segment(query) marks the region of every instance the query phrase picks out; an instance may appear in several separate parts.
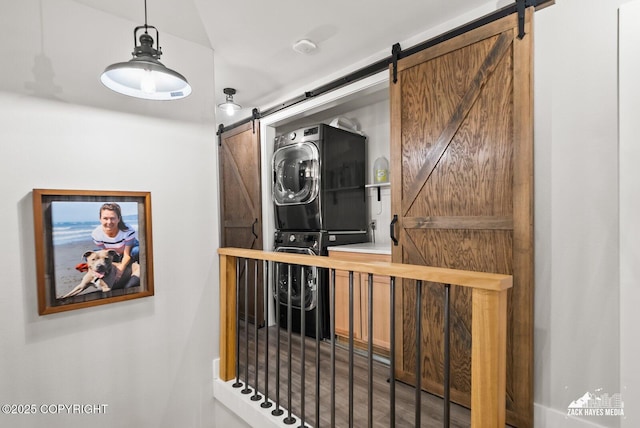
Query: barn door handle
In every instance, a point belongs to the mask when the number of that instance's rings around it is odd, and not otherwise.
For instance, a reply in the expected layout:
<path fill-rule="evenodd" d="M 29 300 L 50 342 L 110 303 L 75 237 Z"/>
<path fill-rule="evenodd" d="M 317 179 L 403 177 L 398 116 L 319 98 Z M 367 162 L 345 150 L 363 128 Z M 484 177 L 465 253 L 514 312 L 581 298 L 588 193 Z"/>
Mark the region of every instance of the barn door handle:
<path fill-rule="evenodd" d="M 258 235 L 257 235 L 255 230 L 255 226 L 258 222 L 258 221 L 257 217 L 252 224 L 251 229 L 251 231 L 256 240 L 257 238 L 258 240 Z"/>
<path fill-rule="evenodd" d="M 393 219 L 390 224 L 390 237 L 396 247 L 398 244 L 398 240 L 395 235 L 395 224 L 396 224 L 398 220 L 398 216 L 394 214 Z"/>

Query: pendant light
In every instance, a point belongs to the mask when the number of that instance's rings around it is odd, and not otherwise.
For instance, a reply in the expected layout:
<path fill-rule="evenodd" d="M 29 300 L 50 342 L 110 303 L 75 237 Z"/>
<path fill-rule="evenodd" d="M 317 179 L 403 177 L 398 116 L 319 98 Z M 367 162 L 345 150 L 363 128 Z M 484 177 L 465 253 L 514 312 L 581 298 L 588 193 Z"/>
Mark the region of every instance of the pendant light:
<path fill-rule="evenodd" d="M 235 112 L 241 110 L 242 107 L 238 104 L 234 102 L 233 97 L 236 92 L 236 90 L 232 88 L 225 88 L 223 91 L 226 96 L 226 100 L 224 103 L 218 104 L 218 108 L 224 111 L 230 116 L 234 115 Z"/>
<path fill-rule="evenodd" d="M 192 90 L 185 77 L 179 73 L 164 66 L 159 60 L 162 53 L 159 43 L 159 34 L 156 28 L 147 24 L 147 4 L 144 0 L 145 12 L 145 25 L 134 28 L 134 45 L 133 58 L 127 62 L 116 63 L 109 66 L 105 69 L 100 78 L 103 84 L 110 89 L 122 94 L 138 98 L 153 100 L 173 100 L 183 98 L 189 95 Z M 157 49 L 153 48 L 154 38 L 148 34 L 148 29 L 155 30 L 158 45 Z M 137 42 L 137 35 L 143 28 L 144 32 L 139 37 L 139 46 Z"/>

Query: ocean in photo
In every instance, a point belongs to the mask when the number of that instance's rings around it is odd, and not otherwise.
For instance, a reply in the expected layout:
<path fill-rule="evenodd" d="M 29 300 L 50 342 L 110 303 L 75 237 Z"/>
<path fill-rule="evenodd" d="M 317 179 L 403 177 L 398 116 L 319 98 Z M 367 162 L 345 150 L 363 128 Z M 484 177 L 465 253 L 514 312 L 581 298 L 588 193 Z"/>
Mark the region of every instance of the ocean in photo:
<path fill-rule="evenodd" d="M 91 232 L 101 224 L 96 220 L 94 221 L 67 221 L 57 222 L 53 224 L 52 232 L 53 246 L 58 246 L 73 243 L 91 241 Z M 137 216 L 133 215 L 128 216 L 123 216 L 123 220 L 128 226 L 133 228 L 137 233 L 138 227 Z"/>

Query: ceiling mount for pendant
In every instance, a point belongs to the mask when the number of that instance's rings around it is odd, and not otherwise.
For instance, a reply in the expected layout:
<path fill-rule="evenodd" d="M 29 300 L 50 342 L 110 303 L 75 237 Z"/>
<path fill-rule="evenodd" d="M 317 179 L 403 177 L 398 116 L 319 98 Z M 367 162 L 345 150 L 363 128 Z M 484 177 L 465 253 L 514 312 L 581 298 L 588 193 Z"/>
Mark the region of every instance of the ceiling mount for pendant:
<path fill-rule="evenodd" d="M 238 104 L 233 101 L 233 95 L 235 95 L 236 91 L 234 88 L 224 88 L 223 92 L 226 96 L 226 101 L 218 105 L 218 109 L 219 108 L 224 111 L 230 116 L 234 114 L 237 111 L 241 110 L 242 107 Z"/>
<path fill-rule="evenodd" d="M 134 28 L 134 45 L 133 58 L 127 62 L 116 63 L 108 66 L 101 75 L 101 82 L 110 89 L 122 94 L 138 98 L 154 100 L 171 100 L 183 98 L 189 95 L 192 90 L 185 77 L 179 73 L 166 67 L 159 61 L 162 51 L 159 45 L 159 32 L 155 27 L 147 24 L 147 8 L 145 0 L 145 25 Z M 157 49 L 153 47 L 154 39 L 148 32 L 149 29 L 155 30 L 158 45 Z M 141 30 L 145 30 L 139 37 L 138 45 L 138 34 Z"/>

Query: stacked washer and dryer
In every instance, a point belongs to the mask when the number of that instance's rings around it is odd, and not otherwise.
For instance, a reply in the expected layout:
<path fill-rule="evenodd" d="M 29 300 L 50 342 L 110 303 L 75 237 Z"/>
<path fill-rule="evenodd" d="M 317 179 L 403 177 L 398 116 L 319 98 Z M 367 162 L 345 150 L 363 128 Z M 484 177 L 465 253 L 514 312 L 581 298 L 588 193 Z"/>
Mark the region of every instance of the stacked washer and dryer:
<path fill-rule="evenodd" d="M 366 194 L 365 190 L 366 164 L 366 138 L 356 133 L 323 124 L 318 124 L 276 137 L 272 162 L 273 172 L 273 196 L 276 226 L 274 251 L 315 255 L 327 255 L 327 247 L 368 241 Z M 316 337 L 316 319 L 321 320 L 318 325 L 321 339 L 329 337 L 330 331 L 329 306 L 329 277 L 326 269 L 291 265 L 291 283 L 292 331 L 301 333 L 301 311 L 305 312 L 305 335 Z M 276 263 L 274 271 L 273 293 L 280 308 L 279 322 L 282 327 L 287 327 L 288 288 L 289 264 Z M 301 291 L 304 286 L 304 303 Z"/>

